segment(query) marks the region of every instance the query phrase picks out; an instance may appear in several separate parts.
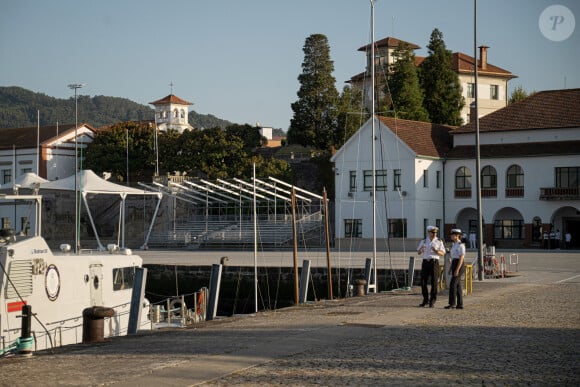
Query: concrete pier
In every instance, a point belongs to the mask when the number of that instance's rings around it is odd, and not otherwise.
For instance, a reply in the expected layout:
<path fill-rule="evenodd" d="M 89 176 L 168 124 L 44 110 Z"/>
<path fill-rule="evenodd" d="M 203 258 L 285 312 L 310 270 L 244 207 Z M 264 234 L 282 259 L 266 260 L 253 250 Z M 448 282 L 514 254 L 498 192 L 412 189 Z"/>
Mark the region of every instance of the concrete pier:
<path fill-rule="evenodd" d="M 339 300 L 325 301 L 247 316 L 228 317 L 197 325 L 190 329 L 154 331 L 110 340 L 94 345 L 76 345 L 36 354 L 30 358 L 0 358 L 0 385 L 34 386 L 38 385 L 177 386 L 204 385 L 405 385 L 578 385 L 580 377 L 580 252 L 520 252 L 517 276 L 474 283 L 474 294 L 465 297 L 465 310 L 445 310 L 447 291 L 441 292 L 434 308 L 418 308 L 421 298 L 419 288 Z"/>

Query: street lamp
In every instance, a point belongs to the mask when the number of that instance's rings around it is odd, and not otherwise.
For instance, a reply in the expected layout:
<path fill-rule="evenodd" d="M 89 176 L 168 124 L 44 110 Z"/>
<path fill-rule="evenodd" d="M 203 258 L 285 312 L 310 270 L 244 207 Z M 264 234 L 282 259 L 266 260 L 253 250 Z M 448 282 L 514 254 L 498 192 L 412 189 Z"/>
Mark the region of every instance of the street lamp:
<path fill-rule="evenodd" d="M 68 84 L 69 89 L 74 89 L 75 95 L 75 157 L 75 219 L 75 246 L 74 250 L 75 254 L 79 252 L 80 244 L 80 227 L 79 212 L 80 214 L 79 206 L 78 185 L 77 181 L 78 163 L 78 138 L 77 134 L 78 124 L 78 112 L 77 93 L 77 89 L 81 88 L 85 85 L 78 83 Z"/>

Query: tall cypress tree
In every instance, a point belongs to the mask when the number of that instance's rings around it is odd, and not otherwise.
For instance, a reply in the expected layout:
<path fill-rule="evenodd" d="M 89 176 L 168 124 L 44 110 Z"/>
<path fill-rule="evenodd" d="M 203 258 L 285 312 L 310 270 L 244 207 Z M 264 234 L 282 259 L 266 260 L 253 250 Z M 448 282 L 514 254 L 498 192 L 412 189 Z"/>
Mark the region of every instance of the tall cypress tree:
<path fill-rule="evenodd" d="M 394 110 L 398 118 L 429 122 L 429 116 L 426 110 L 423 106 L 423 93 L 419 85 L 419 80 L 415 63 L 415 56 L 407 43 L 401 42 L 398 47 L 394 50 L 393 55 L 395 61 L 391 66 L 389 80 L 389 89 Z"/>
<path fill-rule="evenodd" d="M 312 34 L 306 40 L 303 49 L 305 55 L 302 65 L 303 72 L 299 76 L 300 87 L 298 93 L 298 100 L 291 105 L 294 114 L 288 131 L 287 140 L 289 144 L 300 144 L 304 146 L 313 146 L 319 149 L 329 149 L 332 145 L 334 138 L 333 134 L 337 123 L 337 113 L 338 93 L 335 86 L 335 79 L 332 74 L 334 70 L 333 62 L 330 58 L 330 50 L 327 37 L 321 34 Z"/>
<path fill-rule="evenodd" d="M 463 121 L 461 117 L 461 111 L 465 103 L 461 93 L 461 87 L 458 76 L 452 69 L 452 55 L 451 51 L 447 50 L 443 39 L 443 35 L 438 29 L 434 29 L 431 35 L 429 45 L 428 43 L 429 54 L 421 65 L 419 73 L 420 83 L 424 93 L 424 105 L 432 122 L 438 124 L 461 125 Z"/>

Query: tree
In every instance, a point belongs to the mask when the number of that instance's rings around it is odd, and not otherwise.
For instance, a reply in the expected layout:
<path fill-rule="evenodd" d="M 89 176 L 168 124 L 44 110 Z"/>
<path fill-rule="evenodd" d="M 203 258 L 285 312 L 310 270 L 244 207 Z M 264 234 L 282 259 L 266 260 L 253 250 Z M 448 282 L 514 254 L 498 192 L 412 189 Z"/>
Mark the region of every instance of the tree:
<path fill-rule="evenodd" d="M 510 104 L 526 99 L 530 94 L 520 85 L 519 84 L 512 92 L 509 99 L 508 104 Z"/>
<path fill-rule="evenodd" d="M 334 146 L 338 149 L 355 133 L 370 116 L 363 105 L 363 101 L 362 90 L 353 88 L 348 85 L 344 87 L 339 99 L 338 106 L 337 126 L 335 133 Z"/>
<path fill-rule="evenodd" d="M 298 100 L 291 105 L 294 114 L 288 132 L 288 143 L 306 146 L 313 146 L 319 149 L 329 149 L 332 144 L 337 121 L 337 109 L 338 93 L 335 86 L 335 79 L 332 75 L 334 68 L 333 62 L 330 58 L 330 52 L 327 37 L 321 34 L 312 34 L 306 40 L 303 49 L 305 55 L 302 65 L 303 72 L 299 76 L 300 87 L 298 93 Z"/>
<path fill-rule="evenodd" d="M 423 105 L 424 98 L 423 93 L 419 85 L 419 80 L 415 63 L 415 56 L 411 48 L 407 43 L 401 42 L 397 48 L 393 51 L 393 58 L 395 61 L 391 66 L 387 94 L 391 94 L 392 108 L 395 112 L 394 116 L 404 119 L 429 122 L 429 116 Z"/>
<path fill-rule="evenodd" d="M 428 55 L 420 66 L 419 77 L 420 82 L 424 95 L 424 106 L 432 122 L 437 124 L 462 125 L 461 111 L 465 103 L 461 93 L 461 86 L 459 82 L 458 75 L 452 70 L 452 55 L 451 51 L 447 50 L 443 38 L 443 34 L 437 29 L 433 29 L 428 46 Z"/>
<path fill-rule="evenodd" d="M 260 133 L 260 128 L 256 126 L 252 126 L 248 124 L 242 125 L 236 124 L 226 127 L 226 133 L 231 136 L 232 135 L 238 136 L 244 142 L 244 146 L 246 150 L 252 151 L 257 148 L 266 143 L 267 141 Z"/>
<path fill-rule="evenodd" d="M 153 174 L 155 157 L 154 150 L 154 129 L 146 124 L 134 122 L 123 122 L 114 125 L 108 130 L 97 132 L 92 143 L 88 145 L 84 158 L 84 169 L 91 169 L 98 174 L 106 171 L 112 173 L 118 181 L 127 181 L 127 166 L 129 167 L 130 181 L 147 179 Z M 127 159 L 127 149 L 129 157 Z"/>

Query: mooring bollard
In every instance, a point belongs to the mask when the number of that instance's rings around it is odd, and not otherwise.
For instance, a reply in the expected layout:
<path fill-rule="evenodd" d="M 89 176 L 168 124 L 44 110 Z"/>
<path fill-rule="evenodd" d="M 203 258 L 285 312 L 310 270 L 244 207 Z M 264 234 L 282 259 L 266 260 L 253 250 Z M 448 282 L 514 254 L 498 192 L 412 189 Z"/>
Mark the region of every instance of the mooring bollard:
<path fill-rule="evenodd" d="M 112 317 L 116 314 L 113 308 L 94 306 L 83 310 L 83 337 L 82 342 L 87 343 L 104 342 L 104 317 Z"/>
<path fill-rule="evenodd" d="M 356 296 L 364 296 L 365 294 L 365 286 L 367 282 L 365 279 L 357 279 L 356 281 L 355 279 L 356 291 Z"/>

